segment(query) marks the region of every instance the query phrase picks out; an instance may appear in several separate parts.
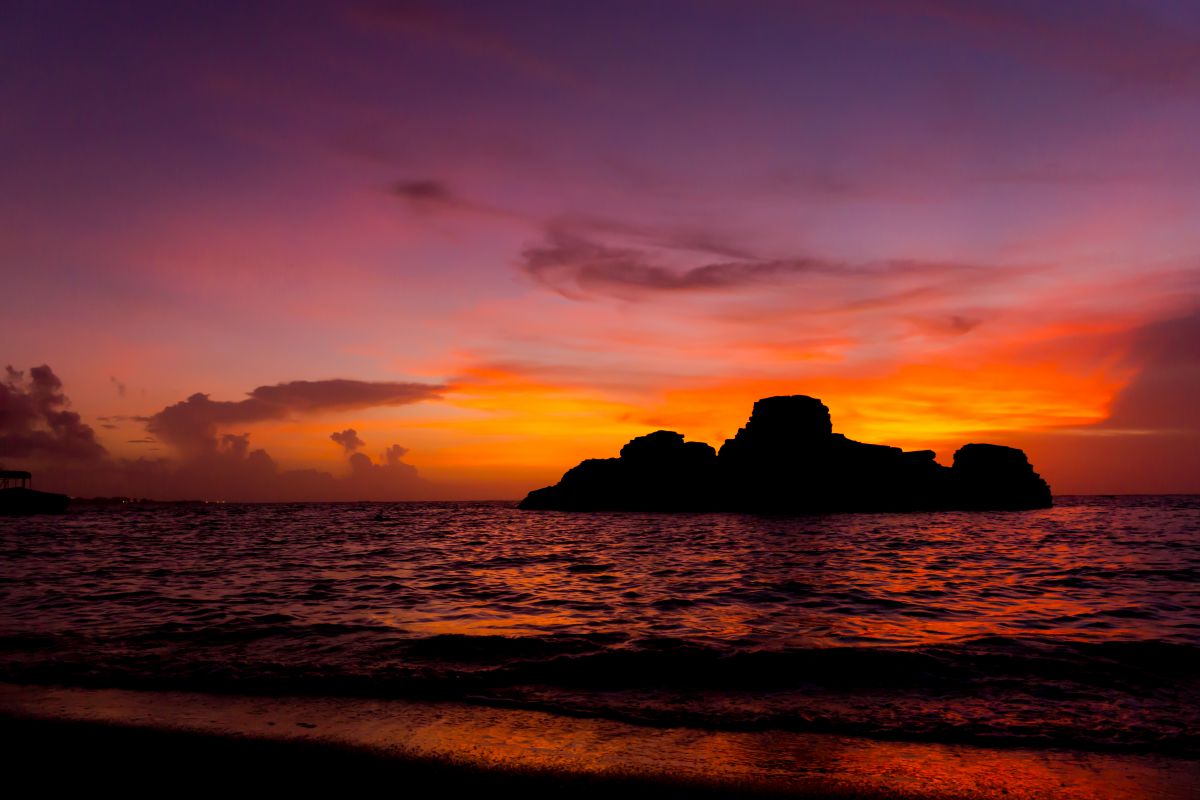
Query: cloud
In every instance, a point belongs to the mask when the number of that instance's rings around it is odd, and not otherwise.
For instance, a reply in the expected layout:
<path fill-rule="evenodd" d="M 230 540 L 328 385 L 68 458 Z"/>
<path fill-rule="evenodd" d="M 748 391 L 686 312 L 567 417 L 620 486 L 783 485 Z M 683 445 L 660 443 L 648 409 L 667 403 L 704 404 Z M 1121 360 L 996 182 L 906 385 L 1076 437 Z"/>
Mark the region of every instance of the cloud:
<path fill-rule="evenodd" d="M 1200 394 L 1200 306 L 1191 311 L 1143 325 L 1130 333 L 1123 365 L 1137 371 L 1113 399 L 1107 418 L 1095 424 L 1036 432 L 1013 431 L 988 434 L 992 439 L 1023 447 L 1059 493 L 1200 493 L 1200 408 L 1195 401 Z"/>
<path fill-rule="evenodd" d="M 148 493 L 161 497 L 240 500 L 387 500 L 429 496 L 434 489 L 419 477 L 416 468 L 400 460 L 407 450 L 397 444 L 387 449 L 379 465 L 357 450 L 365 445 L 353 427 L 330 435 L 330 439 L 343 447 L 348 456 L 349 475 L 340 478 L 320 470 L 283 470 L 265 450 L 251 448 L 250 433 L 217 432 L 222 427 L 283 418 L 293 415 L 404 405 L 438 398 L 446 386 L 406 382 L 373 382 L 343 379 L 295 381 L 257 387 L 240 401 L 216 401 L 200 392 L 147 418 L 147 429 L 181 453 L 182 461 L 142 462 L 133 472 L 144 489 L 134 494 Z M 129 474 L 128 464 L 116 472 Z"/>
<path fill-rule="evenodd" d="M 193 454 L 215 449 L 217 445 L 216 431 L 218 426 L 259 421 L 286 416 L 289 412 L 288 407 L 266 404 L 252 398 L 240 401 L 212 401 L 207 394 L 197 393 L 183 401 L 167 407 L 150 418 L 146 429 L 163 441 L 177 448 L 185 454 Z"/>
<path fill-rule="evenodd" d="M 411 482 L 417 479 L 417 471 L 413 466 L 402 461 L 402 457 L 408 452 L 406 448 L 393 444 L 385 450 L 381 463 L 375 464 L 365 453 L 355 453 L 350 456 L 349 461 L 351 472 L 349 479 L 369 495 L 374 493 L 380 487 Z"/>
<path fill-rule="evenodd" d="M 222 500 L 234 502 L 279 502 L 426 499 L 437 496 L 438 487 L 422 479 L 414 466 L 396 459 L 376 465 L 364 453 L 353 453 L 346 463 L 347 471 L 342 477 L 320 469 L 284 469 L 265 450 L 253 448 L 249 434 L 223 434 L 213 450 L 180 460 L 167 458 L 110 460 L 97 469 L 60 468 L 41 475 L 41 485 L 78 496 L 128 496 L 183 500 Z"/>
<path fill-rule="evenodd" d="M 681 225 L 636 223 L 593 215 L 568 215 L 554 218 L 546 226 L 550 240 L 557 236 L 569 238 L 586 238 L 594 236 L 615 236 L 635 241 L 641 244 L 664 249 L 706 254 L 726 259 L 741 260 L 762 260 L 760 256 L 736 237 L 708 228 Z"/>
<path fill-rule="evenodd" d="M 721 258 L 739 260 L 761 260 L 759 256 L 738 237 L 706 226 L 633 222 L 592 214 L 562 214 L 547 220 L 534 215 L 493 205 L 465 196 L 451 188 L 446 181 L 430 178 L 398 180 L 391 185 L 390 193 L 406 202 L 413 211 L 424 214 L 437 213 L 466 213 L 538 226 L 546 230 L 548 239 L 562 238 L 584 240 L 599 237 L 613 237 L 657 248 L 705 254 Z"/>
<path fill-rule="evenodd" d="M 1099 427 L 1120 430 L 1200 433 L 1200 353 L 1200 308 L 1185 315 L 1152 323 L 1134 333 L 1128 359 L 1139 366 L 1139 372 L 1114 400 L 1109 418 Z"/>
<path fill-rule="evenodd" d="M 217 446 L 216 432 L 219 427 L 285 418 L 293 414 L 310 414 L 325 411 L 342 411 L 384 406 L 398 406 L 439 398 L 445 386 L 406 382 L 374 382 L 340 379 L 313 381 L 295 381 L 259 387 L 249 392 L 247 398 L 239 401 L 213 401 L 207 394 L 197 393 L 180 402 L 163 409 L 149 419 L 146 428 L 164 442 L 189 455 L 213 450 Z"/>
<path fill-rule="evenodd" d="M 236 434 L 227 434 L 220 436 L 220 451 L 238 459 L 245 458 L 249 450 L 249 440 L 250 436 L 248 433 Z"/>
<path fill-rule="evenodd" d="M 752 284 L 776 281 L 786 277 L 808 273 L 834 271 L 840 267 L 814 259 L 716 262 L 682 270 L 674 270 L 653 263 L 646 251 L 607 245 L 561 230 L 551 229 L 541 244 L 527 248 L 522 254 L 521 269 L 537 281 L 567 298 L 579 300 L 603 295 L 625 299 L 649 293 L 701 291 L 738 288 Z"/>
<path fill-rule="evenodd" d="M 128 462 L 117 465 L 110 478 L 123 478 L 134 490 L 99 492 L 110 494 L 147 494 L 151 496 L 180 499 L 220 499 L 234 501 L 298 501 L 315 500 L 338 501 L 421 499 L 436 495 L 437 487 L 422 479 L 414 466 L 400 460 L 407 450 L 397 445 L 389 446 L 378 464 L 362 452 L 351 452 L 346 462 L 348 473 L 340 477 L 322 470 L 310 469 L 290 470 L 282 468 L 265 450 L 252 448 L 250 434 L 222 434 L 214 450 L 179 461 L 168 460 Z"/>
<path fill-rule="evenodd" d="M 445 386 L 406 382 L 375 382 L 341 379 L 312 381 L 294 381 L 255 388 L 250 394 L 251 401 L 301 412 L 332 410 L 350 410 L 369 407 L 404 405 L 431 399 L 438 399 Z"/>
<path fill-rule="evenodd" d="M 357 450 L 365 445 L 364 441 L 358 437 L 356 430 L 352 429 L 347 429 L 340 432 L 335 432 L 330 435 L 330 439 L 336 443 L 342 446 L 347 454 L 353 453 Z"/>
<path fill-rule="evenodd" d="M 425 177 L 413 179 L 409 178 L 395 181 L 387 188 L 390 194 L 404 202 L 412 212 L 420 214 L 464 214 L 482 218 L 501 220 L 526 224 L 536 224 L 537 220 L 527 214 L 492 205 L 463 195 L 451 188 L 450 184 L 443 180 Z"/>
<path fill-rule="evenodd" d="M 129 496 L 165 499 L 203 499 L 239 501 L 374 500 L 429 499 L 438 489 L 419 477 L 415 467 L 403 461 L 408 449 L 393 443 L 380 456 L 379 464 L 356 450 L 364 444 L 352 427 L 329 437 L 344 447 L 349 456 L 344 477 L 317 469 L 283 470 L 265 450 L 252 448 L 250 433 L 219 431 L 222 426 L 279 418 L 292 414 L 398 405 L 436 398 L 444 387 L 425 384 L 344 380 L 296 381 L 258 387 L 241 401 L 214 401 L 204 394 L 196 394 L 149 417 L 101 417 L 106 427 L 129 421 L 142 421 L 157 436 L 126 440 L 131 445 L 155 445 L 164 440 L 178 452 L 178 458 L 113 459 L 75 412 L 65 410 L 67 403 L 61 382 L 47 365 L 22 372 L 8 367 L 0 387 L 0 458 L 22 460 L 21 466 L 37 466 L 40 486 L 78 496 Z"/>
<path fill-rule="evenodd" d="M 659 295 L 713 292 L 733 292 L 757 286 L 776 285 L 804 278 L 818 278 L 852 283 L 875 282 L 886 280 L 926 282 L 903 290 L 916 295 L 939 292 L 948 279 L 989 280 L 1017 274 L 1015 270 L 988 269 L 977 265 L 896 259 L 865 265 L 808 257 L 773 259 L 740 259 L 716 261 L 685 268 L 671 268 L 658 263 L 652 253 L 643 249 L 613 246 L 560 229 L 551 228 L 542 243 L 524 249 L 519 264 L 521 270 L 541 284 L 569 299 L 586 300 L 601 297 L 634 300 Z M 846 307 L 875 305 L 881 302 L 892 306 L 895 298 L 880 298 L 873 295 L 847 302 Z M 964 328 L 969 324 L 963 319 L 958 326 Z"/>
<path fill-rule="evenodd" d="M 414 180 L 397 180 L 389 188 L 391 194 L 407 202 L 412 210 L 424 213 L 442 209 L 475 208 L 474 204 L 469 203 L 460 198 L 451 191 L 448 185 L 440 181 L 431 179 L 418 179 Z"/>
<path fill-rule="evenodd" d="M 395 182 L 392 187 L 392 192 L 401 198 L 424 201 L 446 201 L 455 197 L 446 184 L 435 180 L 427 179 L 421 180 L 404 180 Z"/>
<path fill-rule="evenodd" d="M 6 367 L 4 379 L 0 384 L 0 457 L 93 461 L 104 457 L 107 450 L 96 440 L 94 430 L 83 422 L 77 413 L 67 410 L 69 402 L 64 393 L 61 381 L 48 366 L 42 365 L 29 370 L 28 376 L 10 366 Z"/>
<path fill-rule="evenodd" d="M 962 336 L 975 330 L 984 321 L 979 318 L 962 314 L 948 314 L 929 318 L 917 317 L 909 319 L 910 324 L 919 332 L 928 336 L 940 337 L 949 336 Z"/>

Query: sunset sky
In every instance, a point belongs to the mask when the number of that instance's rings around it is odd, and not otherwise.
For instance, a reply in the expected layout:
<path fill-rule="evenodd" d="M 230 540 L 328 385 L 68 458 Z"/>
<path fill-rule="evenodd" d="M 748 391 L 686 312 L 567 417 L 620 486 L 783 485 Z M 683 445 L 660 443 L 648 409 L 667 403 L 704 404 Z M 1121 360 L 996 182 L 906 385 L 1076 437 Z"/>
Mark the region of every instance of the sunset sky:
<path fill-rule="evenodd" d="M 0 464 L 37 470 L 38 486 L 77 493 L 240 499 L 513 498 L 556 479 L 581 458 L 613 456 L 628 438 L 662 427 L 717 445 L 745 421 L 754 399 L 775 394 L 814 394 L 831 408 L 835 429 L 859 439 L 936 450 L 943 464 L 968 440 L 1021 445 L 1057 493 L 1200 491 L 1200 5 L 1190 0 L 1044 2 L 923 0 L 618 2 L 102 3 L 16 0 L 0 6 L 0 258 L 3 292 Z"/>

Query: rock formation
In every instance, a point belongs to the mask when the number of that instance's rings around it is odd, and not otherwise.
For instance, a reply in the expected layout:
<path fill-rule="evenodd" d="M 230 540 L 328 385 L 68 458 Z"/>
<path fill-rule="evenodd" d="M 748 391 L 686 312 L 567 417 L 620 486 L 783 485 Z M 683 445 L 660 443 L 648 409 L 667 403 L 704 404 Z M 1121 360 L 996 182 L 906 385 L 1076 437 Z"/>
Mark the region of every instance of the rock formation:
<path fill-rule="evenodd" d="M 833 432 L 828 408 L 816 398 L 800 395 L 769 397 L 756 402 L 748 423 L 716 453 L 709 444 L 685 441 L 682 433 L 659 431 L 631 440 L 616 458 L 587 460 L 567 472 L 558 484 L 531 492 L 519 506 L 524 509 L 592 511 L 881 511 L 1027 509 L 1051 506 L 1050 486 L 1034 471 L 1022 450 L 990 444 L 968 444 L 956 451 L 952 468 L 939 465 L 932 450 L 907 452 L 895 447 L 862 443 Z"/>

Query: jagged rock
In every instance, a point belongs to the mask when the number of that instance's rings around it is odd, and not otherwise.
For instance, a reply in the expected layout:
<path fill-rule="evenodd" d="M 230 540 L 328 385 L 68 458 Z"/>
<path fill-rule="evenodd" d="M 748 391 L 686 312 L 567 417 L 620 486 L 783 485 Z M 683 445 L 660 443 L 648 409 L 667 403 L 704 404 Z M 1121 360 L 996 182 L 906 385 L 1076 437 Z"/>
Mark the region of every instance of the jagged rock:
<path fill-rule="evenodd" d="M 996 445 L 968 444 L 958 451 L 951 469 L 937 463 L 933 451 L 904 452 L 900 448 L 856 442 L 833 432 L 828 408 L 817 398 L 800 395 L 763 398 L 755 403 L 748 423 L 716 453 L 707 443 L 685 442 L 682 434 L 662 430 L 631 440 L 616 459 L 589 459 L 566 473 L 559 484 L 530 492 L 520 508 L 570 510 L 898 511 L 952 509 L 1024 509 L 1050 506 L 1050 488 L 1033 470 L 1022 451 Z"/>

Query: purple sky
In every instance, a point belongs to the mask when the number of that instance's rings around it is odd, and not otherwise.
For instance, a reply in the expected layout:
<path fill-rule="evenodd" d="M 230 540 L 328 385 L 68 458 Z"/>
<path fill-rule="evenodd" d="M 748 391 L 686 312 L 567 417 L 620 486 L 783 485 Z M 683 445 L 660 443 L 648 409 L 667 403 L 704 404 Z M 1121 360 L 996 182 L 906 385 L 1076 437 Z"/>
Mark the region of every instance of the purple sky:
<path fill-rule="evenodd" d="M 1058 491 L 1200 491 L 1200 425 L 1188 401 L 1200 388 L 1200 147 L 1200 5 L 1192 2 L 665 2 L 591 3 L 6 3 L 0 10 L 0 262 L 5 290 L 3 362 L 13 366 L 0 411 L 0 463 L 36 467 L 51 485 L 78 492 L 181 495 L 197 487 L 228 497 L 418 496 L 511 497 L 550 481 L 581 457 L 611 455 L 629 437 L 664 426 L 713 443 L 733 434 L 759 395 L 807 392 L 827 401 L 838 429 L 865 439 L 936 449 L 945 462 L 959 443 L 979 439 L 1021 444 Z M 305 381 L 323 393 L 336 379 L 372 387 L 340 403 L 241 405 Z M 45 412 L 70 408 L 97 445 L 72 451 Z M 200 451 L 160 424 L 198 392 L 210 399 L 184 406 L 200 429 Z M 62 386 L 50 391 L 29 370 L 45 363 Z M 63 400 L 21 416 L 39 390 Z M 350 429 L 362 446 L 347 449 L 329 436 Z M 388 387 L 417 386 L 401 403 Z"/>

